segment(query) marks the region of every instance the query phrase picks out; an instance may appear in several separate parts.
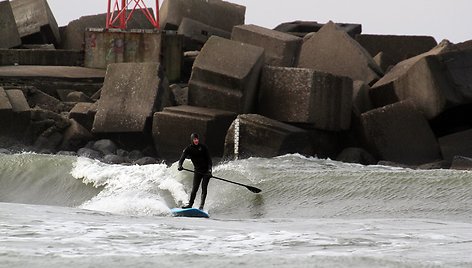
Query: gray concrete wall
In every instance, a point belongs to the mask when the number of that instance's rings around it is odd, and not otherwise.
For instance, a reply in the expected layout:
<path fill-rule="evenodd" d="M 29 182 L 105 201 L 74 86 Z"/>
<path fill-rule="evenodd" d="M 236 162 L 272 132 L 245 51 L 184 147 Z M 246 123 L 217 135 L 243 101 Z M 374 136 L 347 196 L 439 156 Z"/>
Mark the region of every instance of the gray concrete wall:
<path fill-rule="evenodd" d="M 0 4 L 0 48 L 9 48 L 16 47 L 21 45 L 21 41 L 19 33 L 16 24 L 12 9 L 9 1 L 1 1 Z"/>
<path fill-rule="evenodd" d="M 13 65 L 17 64 L 22 65 L 35 65 L 58 66 L 82 66 L 84 63 L 84 56 L 83 52 L 75 50 L 61 50 L 39 49 L 0 49 L 0 65 Z"/>

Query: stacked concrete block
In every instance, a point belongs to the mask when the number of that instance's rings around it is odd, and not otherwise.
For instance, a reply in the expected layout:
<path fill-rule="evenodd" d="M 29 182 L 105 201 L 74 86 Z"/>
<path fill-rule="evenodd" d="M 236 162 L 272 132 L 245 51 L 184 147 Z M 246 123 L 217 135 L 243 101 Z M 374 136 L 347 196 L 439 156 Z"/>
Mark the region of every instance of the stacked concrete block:
<path fill-rule="evenodd" d="M 372 110 L 361 115 L 361 120 L 367 141 L 373 150 L 381 160 L 384 160 L 398 163 L 412 165 L 434 162 L 442 159 L 438 143 L 427 121 L 420 111 L 418 111 L 410 101 L 396 103 Z"/>
<path fill-rule="evenodd" d="M 369 95 L 370 87 L 363 82 L 361 81 L 354 81 L 353 84 L 353 95 L 352 101 L 353 111 L 355 115 L 359 116 L 363 113 L 373 109 L 373 106 Z"/>
<path fill-rule="evenodd" d="M 79 66 L 83 65 L 84 61 L 84 56 L 83 52 L 74 50 L 62 50 L 40 49 L 0 49 L 0 65 L 34 65 L 57 66 Z"/>
<path fill-rule="evenodd" d="M 231 38 L 231 32 L 226 31 L 216 27 L 211 26 L 201 22 L 191 19 L 187 18 L 183 18 L 181 23 L 178 29 L 178 33 L 185 37 L 183 49 L 186 51 L 201 50 L 205 42 L 213 35 L 229 39 Z"/>
<path fill-rule="evenodd" d="M 77 50 L 85 50 L 85 35 L 86 29 L 91 28 L 106 28 L 106 19 L 107 13 L 102 14 L 93 15 L 87 16 L 83 16 L 76 20 L 71 21 L 64 30 L 63 36 L 62 49 Z M 140 10 L 136 10 L 131 18 L 127 23 L 127 29 L 154 29 L 154 27 Z M 153 10 L 149 9 L 150 13 L 153 14 Z M 131 10 L 127 11 L 130 12 Z"/>
<path fill-rule="evenodd" d="M 98 103 L 96 102 L 97 103 L 78 102 L 72 109 L 69 113 L 69 119 L 73 119 L 74 120 L 81 125 L 86 129 L 91 132 L 93 125 L 95 115 L 97 111 Z"/>
<path fill-rule="evenodd" d="M 21 45 L 21 41 L 19 33 L 16 24 L 12 9 L 9 1 L 0 1 L 0 48 L 9 48 L 16 47 Z"/>
<path fill-rule="evenodd" d="M 310 33 L 317 32 L 326 24 L 322 24 L 315 21 L 295 21 L 283 23 L 275 27 L 274 30 L 275 30 L 291 34 L 296 36 L 303 37 Z M 336 23 L 336 26 L 344 31 L 352 37 L 354 37 L 362 32 L 362 25 L 360 24 L 340 23 Z"/>
<path fill-rule="evenodd" d="M 467 130 L 444 136 L 438 139 L 442 154 L 445 160 L 452 161 L 455 156 L 459 156 L 472 157 L 472 142 L 471 144 L 472 136 L 472 129 Z"/>
<path fill-rule="evenodd" d="M 317 72 L 311 69 L 299 68 L 291 68 L 267 66 L 262 72 L 259 103 L 259 113 L 267 117 L 284 122 L 309 124 L 318 129 L 334 131 L 345 130 L 349 129 L 350 125 L 352 105 L 353 83 L 351 79 L 347 77 L 338 76 L 327 73 Z"/>
<path fill-rule="evenodd" d="M 151 30 L 121 31 L 117 30 L 113 31 L 106 31 L 103 29 L 91 29 L 85 32 L 85 67 L 92 68 L 106 69 L 108 64 L 114 63 L 133 62 L 160 62 L 162 38 L 162 33 Z"/>
<path fill-rule="evenodd" d="M 11 5 L 20 37 L 26 41 L 26 43 L 31 40 L 38 40 L 47 43 L 51 43 L 58 47 L 61 42 L 59 28 L 46 0 L 17 0 L 11 1 Z"/>
<path fill-rule="evenodd" d="M 0 86 L 0 135 L 12 137 L 20 141 L 24 138 L 26 134 L 25 132 L 28 127 L 30 119 L 30 108 L 28 104 L 24 95 L 21 90 L 5 90 Z"/>
<path fill-rule="evenodd" d="M 452 45 L 446 42 L 443 42 L 435 48 L 427 52 L 406 60 L 399 63 L 381 79 L 373 85 L 370 94 L 374 106 L 379 107 L 396 102 L 400 100 L 412 99 L 417 107 L 423 112 L 428 119 L 435 117 L 445 110 L 449 102 L 454 102 L 456 97 L 453 89 L 444 71 L 444 67 L 435 55 L 437 55 L 450 49 Z"/>
<path fill-rule="evenodd" d="M 310 139 L 308 134 L 305 130 L 256 114 L 242 114 L 237 117 L 230 127 L 226 136 L 225 142 L 224 157 L 226 159 L 245 158 L 253 156 L 258 157 L 273 157 L 289 153 L 298 153 L 311 155 L 312 152 Z"/>
<path fill-rule="evenodd" d="M 245 14 L 245 7 L 243 6 L 220 0 L 164 0 L 159 11 L 160 15 L 160 25 L 162 30 L 177 30 L 184 18 L 188 18 L 231 33 L 233 26 L 244 24 Z"/>
<path fill-rule="evenodd" d="M 305 68 L 310 68 L 321 71 L 332 73 L 338 75 L 350 77 L 354 80 L 360 80 L 370 85 L 379 79 L 382 74 L 382 72 L 368 52 L 344 31 L 338 28 L 333 22 L 329 22 L 315 34 L 303 43 L 300 54 L 298 67 Z"/>
<path fill-rule="evenodd" d="M 154 114 L 153 125 L 153 137 L 156 150 L 159 154 L 171 161 L 177 160 L 180 156 L 184 148 L 190 144 L 190 134 L 194 132 L 199 133 L 203 143 L 207 145 L 213 157 L 222 157 L 225 138 L 228 128 L 236 117 L 236 113 L 221 110 L 190 106 L 166 107 L 163 111 Z"/>
<path fill-rule="evenodd" d="M 302 42 L 301 38 L 292 35 L 258 26 L 256 25 L 243 25 L 239 26 L 234 26 L 231 38 L 232 40 L 246 43 L 265 48 L 266 64 L 275 66 L 288 67 L 293 67 L 296 63 Z"/>
<path fill-rule="evenodd" d="M 169 94 L 168 85 L 160 69 L 160 65 L 153 63 L 121 63 L 109 65 L 102 90 L 92 130 L 93 133 L 145 133 L 146 121 L 151 118 L 154 112 L 161 110 L 168 104 Z"/>
<path fill-rule="evenodd" d="M 384 54 L 382 57 L 383 61 L 382 63 L 385 67 L 381 69 L 385 71 L 389 67 L 409 58 L 419 55 L 428 51 L 435 47 L 437 44 L 436 40 L 430 36 L 411 36 L 389 35 L 380 35 L 362 34 L 356 36 L 355 39 L 360 44 L 369 52 L 372 57 L 376 57 L 380 53 Z"/>
<path fill-rule="evenodd" d="M 212 108 L 230 111 L 238 113 L 251 113 L 255 108 L 259 76 L 264 63 L 264 49 L 259 47 L 214 36 L 212 36 L 207 42 L 198 56 L 195 61 L 192 74 L 189 83 L 189 105 Z"/>

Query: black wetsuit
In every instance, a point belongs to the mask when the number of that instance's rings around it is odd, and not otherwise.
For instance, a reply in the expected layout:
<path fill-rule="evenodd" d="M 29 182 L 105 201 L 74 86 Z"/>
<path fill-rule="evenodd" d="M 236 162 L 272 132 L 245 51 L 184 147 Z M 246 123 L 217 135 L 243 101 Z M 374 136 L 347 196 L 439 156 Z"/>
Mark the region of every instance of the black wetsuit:
<path fill-rule="evenodd" d="M 190 208 L 193 205 L 200 183 L 202 183 L 202 188 L 200 209 L 203 209 L 207 193 L 207 189 L 209 181 L 211 177 L 212 161 L 208 149 L 205 145 L 201 144 L 196 145 L 192 144 L 185 148 L 178 163 L 180 168 L 186 158 L 190 158 L 194 166 L 195 171 L 193 181 L 193 185 L 190 197 L 189 204 Z"/>

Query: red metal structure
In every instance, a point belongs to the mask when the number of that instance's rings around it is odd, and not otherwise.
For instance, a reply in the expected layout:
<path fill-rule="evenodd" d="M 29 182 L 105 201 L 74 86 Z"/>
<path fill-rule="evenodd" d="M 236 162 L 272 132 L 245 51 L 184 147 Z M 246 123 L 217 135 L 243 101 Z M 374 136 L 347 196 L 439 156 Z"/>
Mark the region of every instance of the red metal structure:
<path fill-rule="evenodd" d="M 136 11 L 141 11 L 146 17 L 149 21 L 156 29 L 160 29 L 159 22 L 159 2 L 160 1 L 156 0 L 155 17 L 148 9 L 146 5 L 143 0 L 108 0 L 108 7 L 106 21 L 106 29 L 117 28 L 125 30 L 128 22 Z"/>

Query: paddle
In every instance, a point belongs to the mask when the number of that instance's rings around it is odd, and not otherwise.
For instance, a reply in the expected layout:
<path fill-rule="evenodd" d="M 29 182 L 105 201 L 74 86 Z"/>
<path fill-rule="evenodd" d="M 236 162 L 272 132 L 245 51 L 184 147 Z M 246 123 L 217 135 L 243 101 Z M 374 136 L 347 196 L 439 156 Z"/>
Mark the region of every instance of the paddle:
<path fill-rule="evenodd" d="M 246 187 L 249 190 L 254 193 L 258 193 L 261 192 L 261 189 L 247 185 L 236 182 L 235 182 L 218 177 L 212 175 L 211 177 L 216 179 L 231 183 L 242 186 Z M 194 173 L 203 174 L 203 173 L 188 169 L 184 168 L 183 169 L 183 170 L 188 171 Z"/>

